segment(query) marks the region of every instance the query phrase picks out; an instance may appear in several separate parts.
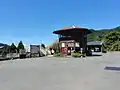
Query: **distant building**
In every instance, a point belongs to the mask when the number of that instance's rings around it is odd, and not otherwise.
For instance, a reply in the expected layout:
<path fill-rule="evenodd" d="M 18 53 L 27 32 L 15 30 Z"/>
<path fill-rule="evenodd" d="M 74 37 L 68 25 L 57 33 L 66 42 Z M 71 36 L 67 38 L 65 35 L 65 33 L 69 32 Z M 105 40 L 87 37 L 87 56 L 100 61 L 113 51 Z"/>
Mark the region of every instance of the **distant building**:
<path fill-rule="evenodd" d="M 39 57 L 40 55 L 40 45 L 30 45 L 30 51 L 31 57 Z"/>
<path fill-rule="evenodd" d="M 34 53 L 33 54 L 41 52 L 40 51 L 40 45 L 30 45 L 30 53 Z"/>
<path fill-rule="evenodd" d="M 6 49 L 10 46 L 9 45 L 1 43 L 0 44 L 0 54 L 4 51 L 10 52 Z"/>

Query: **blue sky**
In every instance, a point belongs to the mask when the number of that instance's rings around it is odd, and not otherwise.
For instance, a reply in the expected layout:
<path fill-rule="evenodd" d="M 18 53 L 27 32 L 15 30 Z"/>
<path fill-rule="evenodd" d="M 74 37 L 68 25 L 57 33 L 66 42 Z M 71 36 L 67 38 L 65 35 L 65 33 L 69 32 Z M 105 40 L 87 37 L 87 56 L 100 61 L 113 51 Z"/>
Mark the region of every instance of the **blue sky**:
<path fill-rule="evenodd" d="M 10 44 L 13 42 L 16 44 L 21 40 L 26 44 L 29 45 L 30 43 L 33 44 L 39 44 L 42 42 L 46 44 L 50 44 L 51 43 L 58 38 L 57 37 L 57 36 L 51 33 L 55 30 L 71 25 L 81 26 L 82 27 L 95 29 L 112 28 L 113 28 L 120 25 L 120 11 L 119 13 L 120 5 L 119 6 L 120 1 L 118 0 L 0 0 L 0 42 Z"/>

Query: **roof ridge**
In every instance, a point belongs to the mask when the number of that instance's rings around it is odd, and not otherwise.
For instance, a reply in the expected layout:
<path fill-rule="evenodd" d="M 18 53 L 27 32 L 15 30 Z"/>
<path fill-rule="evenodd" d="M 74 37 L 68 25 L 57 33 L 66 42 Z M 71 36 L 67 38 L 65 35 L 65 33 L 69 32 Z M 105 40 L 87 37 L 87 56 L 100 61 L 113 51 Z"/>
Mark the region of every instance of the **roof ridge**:
<path fill-rule="evenodd" d="M 73 28 L 76 28 L 76 26 L 72 25 Z"/>

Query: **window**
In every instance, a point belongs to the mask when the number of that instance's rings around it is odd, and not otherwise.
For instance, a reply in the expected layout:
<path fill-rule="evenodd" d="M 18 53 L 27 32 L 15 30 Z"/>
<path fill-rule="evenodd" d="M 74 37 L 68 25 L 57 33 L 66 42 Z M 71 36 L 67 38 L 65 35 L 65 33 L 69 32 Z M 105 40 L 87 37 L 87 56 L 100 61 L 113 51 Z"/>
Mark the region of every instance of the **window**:
<path fill-rule="evenodd" d="M 75 45 L 76 47 L 80 47 L 79 43 L 76 43 Z"/>
<path fill-rule="evenodd" d="M 65 47 L 65 43 L 62 43 L 62 47 Z"/>

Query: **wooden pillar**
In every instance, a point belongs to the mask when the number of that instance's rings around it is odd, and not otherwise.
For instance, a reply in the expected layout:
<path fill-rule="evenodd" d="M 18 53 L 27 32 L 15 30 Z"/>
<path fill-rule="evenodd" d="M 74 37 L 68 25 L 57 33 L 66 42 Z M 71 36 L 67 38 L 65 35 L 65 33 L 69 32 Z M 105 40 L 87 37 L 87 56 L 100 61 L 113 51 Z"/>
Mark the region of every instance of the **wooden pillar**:
<path fill-rule="evenodd" d="M 86 31 L 84 36 L 85 46 L 85 53 L 87 53 L 87 35 Z"/>
<path fill-rule="evenodd" d="M 62 56 L 62 51 L 61 48 L 62 50 L 61 42 L 59 41 L 60 53 Z"/>
<path fill-rule="evenodd" d="M 76 42 L 74 40 L 74 52 L 75 50 L 75 44 Z"/>

